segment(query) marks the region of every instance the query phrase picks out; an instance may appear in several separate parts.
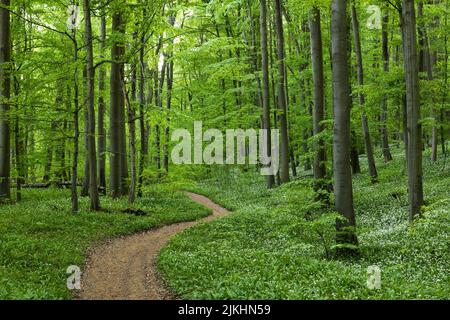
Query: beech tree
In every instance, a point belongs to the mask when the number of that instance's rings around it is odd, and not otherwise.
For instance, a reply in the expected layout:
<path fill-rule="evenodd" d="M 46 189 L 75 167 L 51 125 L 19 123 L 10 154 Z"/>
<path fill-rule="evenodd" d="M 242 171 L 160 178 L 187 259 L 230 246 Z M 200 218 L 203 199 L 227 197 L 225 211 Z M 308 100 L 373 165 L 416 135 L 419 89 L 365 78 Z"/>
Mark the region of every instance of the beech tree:
<path fill-rule="evenodd" d="M 334 111 L 333 160 L 334 183 L 335 205 L 336 211 L 340 213 L 344 219 L 337 221 L 336 225 L 338 233 L 337 241 L 340 243 L 351 244 L 357 244 L 357 238 L 353 229 L 356 225 L 355 215 L 353 205 L 353 201 L 352 180 L 350 166 L 350 150 L 351 146 L 350 137 L 350 103 L 349 80 L 349 62 L 347 58 L 348 44 L 347 11 L 347 0 L 332 0 L 331 15 L 332 59 L 333 67 L 332 71 Z"/>
<path fill-rule="evenodd" d="M 90 8 L 90 0 L 84 0 L 84 12 L 85 32 L 84 36 L 87 62 L 86 68 L 87 78 L 87 89 L 86 106 L 88 117 L 88 130 L 87 134 L 88 148 L 89 178 L 89 184 L 90 206 L 91 210 L 100 210 L 100 204 L 98 192 L 97 177 L 97 160 L 96 156 L 95 131 L 94 86 L 95 86 L 94 71 L 92 39 L 92 32 Z"/>
<path fill-rule="evenodd" d="M 404 60 L 406 91 L 408 142 L 407 160 L 408 162 L 408 185 L 410 212 L 410 219 L 413 219 L 420 214 L 424 199 L 423 191 L 422 172 L 422 130 L 420 122 L 420 103 L 419 80 L 419 69 L 417 49 L 417 38 L 416 33 L 417 27 L 416 22 L 415 5 L 413 0 L 403 0 L 402 9 L 402 25 Z"/>
<path fill-rule="evenodd" d="M 109 132 L 110 140 L 110 190 L 112 198 L 116 198 L 122 195 L 126 195 L 128 191 L 126 184 L 126 179 L 128 175 L 128 171 L 126 149 L 125 126 L 125 101 L 123 85 L 124 65 L 124 50 L 123 37 L 125 30 L 122 13 L 119 9 L 115 9 L 112 18 L 112 31 L 115 40 L 111 49 L 110 96 L 110 128 Z"/>
<path fill-rule="evenodd" d="M 10 107 L 11 73 L 11 51 L 10 28 L 10 15 L 9 10 L 10 0 L 2 0 L 0 10 L 0 110 L 1 114 L 0 121 L 0 201 L 7 201 L 10 197 L 10 117 L 9 115 Z"/>
<path fill-rule="evenodd" d="M 373 150 L 371 138 L 367 116 L 365 110 L 363 108 L 361 115 L 361 119 L 363 130 L 364 140 L 366 152 L 368 163 L 369 173 L 371 177 L 372 183 L 377 182 L 378 177 Z M 354 45 L 356 57 L 357 67 L 357 77 L 359 86 L 363 86 L 364 82 L 363 63 L 362 58 L 359 25 L 355 4 L 352 2 L 351 9 L 352 23 L 353 27 L 354 41 Z M 364 108 L 365 103 L 365 97 L 363 93 L 359 91 L 359 103 L 361 107 Z"/>
<path fill-rule="evenodd" d="M 262 129 L 266 129 L 268 133 L 266 138 L 266 142 L 267 156 L 271 157 L 272 153 L 272 146 L 270 130 L 271 126 L 270 121 L 270 103 L 269 80 L 269 61 L 268 52 L 267 45 L 268 47 L 267 24 L 267 5 L 266 0 L 260 0 L 260 41 L 261 45 L 262 87 Z M 267 187 L 272 188 L 274 184 L 274 175 L 267 175 Z"/>
<path fill-rule="evenodd" d="M 278 114 L 280 126 L 280 135 L 281 139 L 280 152 L 280 174 L 281 182 L 284 183 L 289 182 L 289 143 L 287 115 L 285 72 L 286 72 L 285 63 L 285 52 L 284 35 L 282 17 L 282 7 L 281 0 L 274 0 L 275 21 L 276 37 L 278 76 L 277 80 L 278 86 L 277 96 L 278 98 Z"/>
<path fill-rule="evenodd" d="M 325 98 L 325 89 L 323 63 L 323 51 L 321 27 L 320 11 L 317 7 L 313 7 L 310 12 L 309 17 L 309 21 L 311 40 L 311 57 L 313 74 L 314 91 L 313 89 L 314 98 L 313 121 L 313 135 L 320 135 L 324 129 L 322 122 L 324 120 Z M 324 179 L 326 175 L 326 152 L 323 139 L 319 139 L 317 145 L 317 149 L 315 153 L 314 164 L 313 168 L 314 178 L 318 180 L 320 185 L 319 189 L 323 188 Z"/>

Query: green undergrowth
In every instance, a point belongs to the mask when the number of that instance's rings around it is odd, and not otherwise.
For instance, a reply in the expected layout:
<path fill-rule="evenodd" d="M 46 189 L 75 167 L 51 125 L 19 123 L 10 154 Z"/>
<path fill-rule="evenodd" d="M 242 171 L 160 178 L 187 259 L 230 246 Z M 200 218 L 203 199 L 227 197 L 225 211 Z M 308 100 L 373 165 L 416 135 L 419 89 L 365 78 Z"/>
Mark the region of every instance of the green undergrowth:
<path fill-rule="evenodd" d="M 330 210 L 324 210 L 313 201 L 310 172 L 301 172 L 301 176 L 291 182 L 273 190 L 265 189 L 264 178 L 253 172 L 217 172 L 208 179 L 198 184 L 193 190 L 203 194 L 233 211 L 232 215 L 207 224 L 198 225 L 174 237 L 162 251 L 159 258 L 159 267 L 173 290 L 185 298 L 195 299 L 450 299 L 450 165 L 445 166 L 442 160 L 432 166 L 424 155 L 424 188 L 426 199 L 423 217 L 410 224 L 408 217 L 408 203 L 403 154 L 399 149 L 394 156 L 394 161 L 387 164 L 378 159 L 379 183 L 374 185 L 370 183 L 364 158 L 361 159 L 363 172 L 353 178 L 354 197 L 360 253 L 358 257 L 337 259 L 332 254 L 334 242 L 334 213 Z M 375 275 L 368 269 L 371 265 L 380 269 L 381 288 L 366 286 Z"/>
<path fill-rule="evenodd" d="M 138 216 L 124 213 L 123 210 L 129 208 L 126 198 L 114 201 L 108 197 L 102 197 L 101 202 L 104 212 L 88 212 L 88 199 L 83 197 L 80 201 L 81 211 L 76 215 L 70 214 L 70 191 L 59 189 L 27 189 L 23 191 L 23 202 L 0 206 L 0 299 L 71 299 L 72 293 L 66 288 L 67 268 L 72 265 L 83 267 L 88 248 L 107 238 L 145 230 L 171 223 L 198 219 L 208 215 L 210 211 L 188 199 L 183 193 L 175 191 L 176 187 L 163 185 L 156 188 L 146 188 L 142 199 L 137 199 L 132 208 L 144 211 L 148 215 Z"/>

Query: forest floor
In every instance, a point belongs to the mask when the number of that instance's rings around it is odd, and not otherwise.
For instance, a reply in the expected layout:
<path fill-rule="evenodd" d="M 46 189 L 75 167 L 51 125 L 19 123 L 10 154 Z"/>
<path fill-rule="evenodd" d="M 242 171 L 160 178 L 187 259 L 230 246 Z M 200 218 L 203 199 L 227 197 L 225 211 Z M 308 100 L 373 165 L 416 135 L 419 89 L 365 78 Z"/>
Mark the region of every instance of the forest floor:
<path fill-rule="evenodd" d="M 185 180 L 174 168 L 174 179 L 144 187 L 144 197 L 136 200 L 132 209 L 141 210 L 145 215 L 137 216 L 123 212 L 129 207 L 126 199 L 113 200 L 102 196 L 102 212 L 89 212 L 89 198 L 80 198 L 80 214 L 70 215 L 70 191 L 56 188 L 23 190 L 23 200 L 19 203 L 0 206 L 0 299 L 24 299 L 119 298 L 266 299 L 448 299 L 450 294 L 450 166 L 442 159 L 431 165 L 428 153 L 424 152 L 424 188 L 426 200 L 423 216 L 411 224 L 408 219 L 408 197 L 405 170 L 404 151 L 394 148 L 394 161 L 387 163 L 378 158 L 379 184 L 370 184 L 365 158 L 361 156 L 362 172 L 353 177 L 354 197 L 360 253 L 356 258 L 340 259 L 333 256 L 335 213 L 315 202 L 310 171 L 303 171 L 291 182 L 269 191 L 265 186 L 264 178 L 251 168 L 247 173 L 237 168 L 224 167 L 211 169 L 208 180 L 189 171 L 189 178 Z M 67 289 L 68 266 L 86 266 L 82 286 L 86 285 L 81 295 Z M 373 265 L 381 270 L 381 289 L 367 287 L 368 269 Z M 191 199 L 179 189 L 186 189 L 209 198 L 191 195 Z M 234 213 L 220 219 L 212 220 L 226 213 L 225 207 Z M 144 284 L 158 281 L 152 289 Z M 201 220 L 209 223 L 183 222 Z"/>
<path fill-rule="evenodd" d="M 123 300 L 159 300 L 174 299 L 172 292 L 166 288 L 158 273 L 156 263 L 157 255 L 162 247 L 167 243 L 172 236 L 196 224 L 203 222 L 209 222 L 223 216 L 227 215 L 229 211 L 219 206 L 204 196 L 192 193 L 187 194 L 194 201 L 212 210 L 213 214 L 200 220 L 173 224 L 134 235 L 113 239 L 94 249 L 89 256 L 87 265 L 83 273 L 82 283 L 82 289 L 78 297 L 79 299 L 108 300 L 118 299 Z"/>
<path fill-rule="evenodd" d="M 172 290 L 184 299 L 450 299 L 450 167 L 442 157 L 435 165 L 430 162 L 429 153 L 424 151 L 423 167 L 425 202 L 422 217 L 410 224 L 408 216 L 408 201 L 407 182 L 403 150 L 393 148 L 394 160 L 386 164 L 381 158 L 376 158 L 379 171 L 379 183 L 372 184 L 367 173 L 366 157 L 361 157 L 362 173 L 353 176 L 354 199 L 360 252 L 358 257 L 338 258 L 333 255 L 335 234 L 334 225 L 336 215 L 331 208 L 325 209 L 314 200 L 311 172 L 302 170 L 296 179 L 273 190 L 266 190 L 264 178 L 252 170 L 248 172 L 226 169 L 212 173 L 209 179 L 198 183 L 192 191 L 202 194 L 234 212 L 230 215 L 207 224 L 197 225 L 173 237 L 160 253 L 158 265 L 162 275 Z M 380 286 L 373 286 L 374 269 L 378 272 Z"/>
<path fill-rule="evenodd" d="M 198 220 L 210 215 L 212 210 L 192 201 L 182 192 L 178 192 L 179 186 L 154 185 L 145 187 L 143 198 L 136 199 L 132 209 L 143 211 L 145 215 L 137 216 L 123 212 L 130 207 L 125 199 L 112 200 L 108 197 L 101 197 L 103 210 L 99 212 L 89 212 L 89 201 L 87 197 L 80 198 L 80 212 L 76 215 L 70 214 L 70 190 L 53 188 L 45 189 L 23 189 L 23 199 L 19 203 L 0 206 L 0 299 L 71 299 L 74 294 L 67 287 L 67 279 L 74 273 L 67 273 L 68 266 L 76 266 L 82 269 L 85 264 L 89 250 L 106 241 L 122 235 L 129 235 L 175 223 Z"/>

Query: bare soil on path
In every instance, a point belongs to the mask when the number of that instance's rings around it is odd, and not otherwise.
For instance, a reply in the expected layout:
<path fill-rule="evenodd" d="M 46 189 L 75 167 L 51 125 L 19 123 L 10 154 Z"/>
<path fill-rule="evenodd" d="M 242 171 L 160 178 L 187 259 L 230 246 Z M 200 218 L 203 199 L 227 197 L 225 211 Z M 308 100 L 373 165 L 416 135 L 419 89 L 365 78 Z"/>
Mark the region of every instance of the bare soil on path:
<path fill-rule="evenodd" d="M 172 236 L 200 222 L 208 222 L 231 213 L 204 196 L 188 192 L 187 194 L 192 200 L 213 210 L 213 214 L 198 221 L 176 223 L 141 233 L 113 239 L 95 248 L 90 252 L 87 263 L 84 269 L 81 281 L 81 290 L 76 298 L 90 300 L 165 300 L 176 299 L 176 296 L 166 286 L 158 273 L 156 262 L 157 256 L 162 247 L 169 241 Z"/>

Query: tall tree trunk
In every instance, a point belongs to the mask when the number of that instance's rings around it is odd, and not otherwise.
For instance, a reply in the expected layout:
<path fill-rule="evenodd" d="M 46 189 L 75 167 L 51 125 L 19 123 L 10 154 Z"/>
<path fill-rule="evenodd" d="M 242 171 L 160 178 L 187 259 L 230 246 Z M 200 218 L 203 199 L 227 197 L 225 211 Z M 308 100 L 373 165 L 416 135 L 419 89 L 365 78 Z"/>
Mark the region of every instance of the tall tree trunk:
<path fill-rule="evenodd" d="M 311 44 L 311 50 L 312 72 L 314 88 L 313 92 L 314 98 L 313 121 L 313 133 L 315 136 L 321 134 L 324 129 L 322 122 L 324 119 L 324 111 L 325 107 L 324 98 L 324 92 L 325 88 L 324 83 L 323 56 L 323 50 L 321 28 L 320 10 L 316 7 L 313 7 L 310 12 L 309 20 Z M 324 187 L 323 180 L 326 175 L 326 152 L 323 139 L 318 139 L 316 147 L 313 168 L 314 179 L 316 179 L 316 191 L 318 191 Z"/>
<path fill-rule="evenodd" d="M 338 243 L 342 243 L 357 244 L 357 238 L 353 229 L 356 225 L 356 221 L 353 206 L 352 180 L 350 168 L 350 150 L 351 146 L 350 135 L 350 101 L 349 82 L 348 39 L 347 16 L 346 0 L 333 0 L 331 10 L 332 61 L 333 66 L 332 75 L 333 82 L 334 118 L 333 152 L 335 205 L 336 211 L 344 217 L 345 221 L 337 220 L 336 225 L 338 234 L 336 239 Z"/>
<path fill-rule="evenodd" d="M 9 101 L 10 97 L 11 57 L 10 28 L 10 15 L 9 10 L 10 0 L 1 0 L 0 15 L 0 110 L 1 114 L 0 121 L 0 201 L 8 201 L 10 198 L 10 125 L 9 112 L 10 108 Z"/>
<path fill-rule="evenodd" d="M 167 53 L 168 63 L 165 64 L 167 69 L 166 74 L 167 79 L 166 86 L 167 91 L 166 92 L 166 119 L 167 123 L 164 129 L 164 135 L 163 158 L 163 168 L 167 174 L 169 170 L 169 144 L 170 136 L 169 138 L 170 126 L 170 113 L 172 100 L 173 80 L 173 73 L 174 63 L 172 58 L 173 56 L 173 39 L 169 43 L 169 52 Z M 174 27 L 175 21 L 175 16 L 171 15 L 169 18 L 169 24 Z"/>
<path fill-rule="evenodd" d="M 448 91 L 444 89 L 442 100 L 442 104 L 440 112 L 440 135 L 442 154 L 444 155 L 444 159 L 446 159 L 447 154 L 444 125 L 443 126 L 445 116 L 444 113 L 444 105 L 446 104 L 447 100 Z M 448 34 L 445 34 L 444 37 L 444 69 L 443 67 L 444 73 L 444 88 L 448 88 L 448 45 L 447 47 L 448 39 Z M 448 16 L 446 16 L 444 22 L 444 27 L 447 28 L 448 22 Z"/>
<path fill-rule="evenodd" d="M 382 128 L 381 127 L 382 134 L 382 151 L 385 163 L 392 160 L 392 156 L 390 150 L 389 144 L 389 140 L 387 126 L 387 114 L 388 96 L 389 95 L 385 94 L 382 101 L 382 112 L 381 116 Z M 388 73 L 389 71 L 389 58 L 388 35 L 388 27 L 389 17 L 387 9 L 383 15 L 382 26 L 382 48 L 383 68 L 383 72 Z"/>
<path fill-rule="evenodd" d="M 269 79 L 269 66 L 268 47 L 267 24 L 267 5 L 266 0 L 260 0 L 260 33 L 261 51 L 262 73 L 262 129 L 266 130 L 266 144 L 267 156 L 271 158 L 272 152 L 272 144 L 270 130 L 271 125 L 270 122 L 270 102 Z M 272 188 L 274 184 L 274 175 L 266 175 L 266 183 L 268 188 Z"/>
<path fill-rule="evenodd" d="M 22 134 L 23 134 L 22 128 L 19 117 L 19 104 L 16 107 L 15 123 L 14 136 L 15 159 L 17 175 L 16 180 L 16 201 L 19 202 L 22 200 L 22 193 L 21 188 L 24 177 L 23 154 L 24 149 L 23 140 Z M 15 97 L 19 97 L 20 93 L 20 85 L 15 76 L 14 79 L 14 93 Z"/>
<path fill-rule="evenodd" d="M 86 51 L 87 67 L 86 65 L 87 77 L 87 92 L 86 107 L 88 114 L 88 130 L 87 134 L 88 144 L 89 178 L 90 210 L 100 210 L 100 202 L 98 193 L 97 178 L 97 164 L 95 138 L 95 118 L 94 97 L 95 75 L 93 61 L 92 30 L 91 21 L 90 0 L 84 0 L 84 19 L 85 25 L 84 42 Z"/>
<path fill-rule="evenodd" d="M 74 124 L 73 127 L 74 131 L 73 142 L 74 147 L 73 154 L 72 165 L 71 188 L 71 194 L 72 214 L 77 214 L 79 206 L 78 205 L 77 178 L 78 180 L 78 164 L 79 142 L 79 104 L 78 71 L 77 65 L 78 59 L 78 47 L 76 39 L 76 33 L 75 28 L 72 32 L 72 35 L 74 47 L 74 53 L 73 60 L 74 58 L 75 68 L 73 77 L 74 95 L 74 103 L 73 120 Z"/>
<path fill-rule="evenodd" d="M 275 24 L 277 43 L 278 76 L 278 107 L 280 127 L 281 144 L 280 153 L 280 174 L 281 182 L 284 183 L 289 182 L 289 148 L 287 118 L 287 109 L 285 87 L 285 59 L 284 36 L 282 14 L 281 0 L 274 0 L 275 18 Z"/>
<path fill-rule="evenodd" d="M 98 83 L 99 88 L 98 107 L 98 130 L 98 168 L 99 188 L 102 193 L 106 195 L 106 131 L 104 122 L 105 114 L 105 103 L 104 99 L 105 91 L 105 85 L 106 71 L 104 67 L 100 65 Z M 100 53 L 101 51 L 100 59 L 104 59 L 104 55 L 106 36 L 106 17 L 102 15 L 101 19 L 100 30 Z"/>
<path fill-rule="evenodd" d="M 130 102 L 128 94 L 125 90 L 125 85 L 122 86 L 123 88 L 127 106 L 127 113 L 129 128 L 129 136 L 131 173 L 131 179 L 130 183 L 128 201 L 131 205 L 135 201 L 136 189 L 136 182 L 137 178 L 136 169 L 136 140 L 135 117 L 135 113 L 134 109 L 133 104 L 136 100 L 136 82 L 137 78 L 136 69 L 136 64 L 134 63 L 131 67 L 131 95 L 132 97 Z"/>
<path fill-rule="evenodd" d="M 49 141 L 48 144 L 46 154 L 46 158 L 44 167 L 44 171 L 43 182 L 45 183 L 50 181 L 51 171 L 52 171 L 53 155 L 53 141 Z M 50 127 L 50 132 L 55 132 L 57 126 L 56 122 L 52 119 Z"/>
<path fill-rule="evenodd" d="M 422 144 L 421 135 L 422 131 L 420 121 L 420 103 L 419 88 L 418 65 L 416 29 L 416 21 L 414 0 L 403 0 L 402 12 L 403 22 L 402 26 L 403 32 L 404 61 L 405 69 L 407 117 L 408 143 L 408 184 L 410 208 L 410 219 L 413 219 L 420 214 L 423 203 L 422 163 Z"/>
<path fill-rule="evenodd" d="M 84 164 L 84 174 L 82 188 L 80 194 L 83 198 L 89 196 L 89 183 L 90 179 L 89 162 L 89 145 L 88 147 L 89 142 L 88 138 L 89 126 L 89 116 L 87 108 L 87 101 L 88 97 L 87 88 L 87 73 L 86 68 L 83 71 L 83 87 L 84 109 L 83 113 L 84 119 L 84 147 L 85 151 Z"/>
<path fill-rule="evenodd" d="M 363 93 L 359 91 L 359 103 L 362 109 L 361 119 L 362 123 L 364 138 L 366 153 L 368 162 L 369 174 L 371 177 L 372 184 L 373 183 L 377 182 L 378 176 L 376 167 L 375 162 L 368 121 L 364 108 L 365 102 L 365 97 Z M 362 58 L 360 37 L 359 30 L 359 24 L 357 16 L 355 4 L 352 2 L 352 19 L 354 39 L 355 52 L 357 65 L 357 71 L 358 85 L 363 87 L 364 83 L 363 64 Z"/>
<path fill-rule="evenodd" d="M 124 125 L 124 96 L 122 87 L 123 71 L 123 61 L 124 47 L 121 41 L 115 40 L 111 50 L 111 69 L 110 92 L 110 165 L 110 191 L 113 198 L 120 197 L 123 193 L 123 180 L 125 167 L 124 166 L 123 157 L 127 154 L 121 154 L 125 151 L 123 147 L 125 138 Z M 121 12 L 114 12 L 112 19 L 112 30 L 114 37 L 118 37 L 124 34 L 124 26 Z"/>
<path fill-rule="evenodd" d="M 145 71 L 146 69 L 144 57 L 145 53 L 145 35 L 143 32 L 140 37 L 139 64 L 139 119 L 140 141 L 140 157 L 139 161 L 137 195 L 138 197 L 142 197 L 143 172 L 146 164 L 148 153 L 147 128 L 145 117 Z M 145 8 L 142 15 L 145 17 Z M 151 100 L 146 103 L 151 103 Z"/>
<path fill-rule="evenodd" d="M 163 105 L 163 99 L 162 95 L 164 86 L 165 79 L 166 65 L 167 61 L 164 55 L 162 67 L 160 71 L 161 74 L 158 79 L 158 72 L 155 73 L 155 84 L 157 87 L 157 100 L 156 98 L 157 106 L 161 112 L 162 111 Z M 159 179 L 161 175 L 161 133 L 160 127 L 157 123 L 155 126 L 155 156 L 156 166 L 158 174 Z"/>

